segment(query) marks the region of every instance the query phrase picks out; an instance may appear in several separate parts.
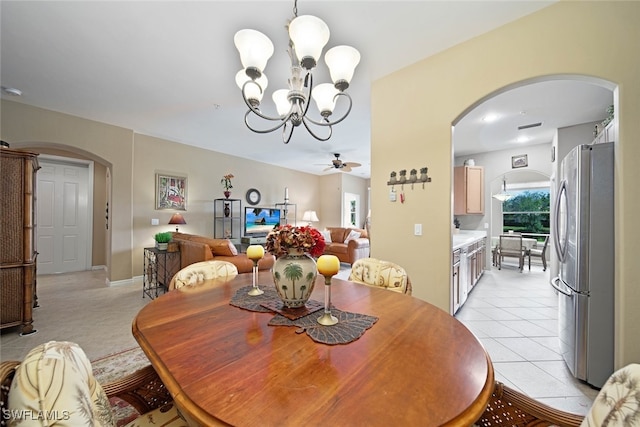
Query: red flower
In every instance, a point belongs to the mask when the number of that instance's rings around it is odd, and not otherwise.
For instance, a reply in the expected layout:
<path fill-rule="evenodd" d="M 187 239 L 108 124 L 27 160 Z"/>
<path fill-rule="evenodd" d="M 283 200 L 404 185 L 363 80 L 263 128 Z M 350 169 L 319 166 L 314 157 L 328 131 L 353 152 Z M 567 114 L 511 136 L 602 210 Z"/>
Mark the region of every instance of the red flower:
<path fill-rule="evenodd" d="M 288 224 L 280 226 L 269 233 L 266 240 L 266 250 L 278 257 L 285 255 L 289 252 L 289 249 L 298 249 L 315 257 L 322 255 L 325 247 L 325 242 L 321 233 L 317 229 L 307 226 L 296 227 Z"/>

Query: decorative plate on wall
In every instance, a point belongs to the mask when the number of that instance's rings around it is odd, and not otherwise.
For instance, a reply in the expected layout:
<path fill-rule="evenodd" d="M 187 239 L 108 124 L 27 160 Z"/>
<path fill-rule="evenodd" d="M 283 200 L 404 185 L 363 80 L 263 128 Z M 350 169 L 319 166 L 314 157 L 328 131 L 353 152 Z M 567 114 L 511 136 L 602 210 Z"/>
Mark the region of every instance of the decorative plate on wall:
<path fill-rule="evenodd" d="M 246 200 L 248 204 L 252 205 L 256 205 L 260 202 L 261 198 L 261 196 L 260 192 L 256 189 L 252 188 L 246 191 Z"/>

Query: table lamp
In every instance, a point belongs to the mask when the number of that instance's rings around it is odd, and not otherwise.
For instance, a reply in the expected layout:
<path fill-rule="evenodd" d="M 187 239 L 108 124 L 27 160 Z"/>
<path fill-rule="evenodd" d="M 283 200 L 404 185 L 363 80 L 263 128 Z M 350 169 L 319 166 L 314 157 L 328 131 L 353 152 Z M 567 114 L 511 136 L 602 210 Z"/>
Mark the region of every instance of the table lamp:
<path fill-rule="evenodd" d="M 252 271 L 253 275 L 253 280 L 252 289 L 248 293 L 248 295 L 255 296 L 263 294 L 265 292 L 258 288 L 257 282 L 258 264 L 259 260 L 264 257 L 264 247 L 260 245 L 250 245 L 247 249 L 247 257 L 253 261 L 253 267 Z"/>
<path fill-rule="evenodd" d="M 338 323 L 338 319 L 331 314 L 331 278 L 340 271 L 340 261 L 335 255 L 321 255 L 317 261 L 317 269 L 319 273 L 325 277 L 325 296 L 324 313 L 316 321 L 322 325 L 329 326 L 334 325 Z"/>
<path fill-rule="evenodd" d="M 313 221 L 314 222 L 318 222 L 319 220 L 315 211 L 309 210 L 308 210 L 304 212 L 303 217 L 303 221 L 307 221 L 309 226 L 311 226 Z"/>
<path fill-rule="evenodd" d="M 170 219 L 169 223 L 167 224 L 176 225 L 176 232 L 179 232 L 178 225 L 185 224 L 186 224 L 186 222 L 183 216 L 179 213 L 174 213 Z"/>

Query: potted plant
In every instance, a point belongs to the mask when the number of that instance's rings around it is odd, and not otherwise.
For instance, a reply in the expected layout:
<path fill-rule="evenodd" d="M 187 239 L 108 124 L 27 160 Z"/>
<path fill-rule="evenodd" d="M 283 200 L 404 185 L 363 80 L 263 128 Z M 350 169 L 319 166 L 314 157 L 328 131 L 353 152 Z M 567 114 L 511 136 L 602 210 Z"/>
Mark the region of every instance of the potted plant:
<path fill-rule="evenodd" d="M 225 198 L 229 198 L 231 193 L 230 191 L 233 187 L 231 181 L 232 178 L 234 178 L 234 175 L 230 173 L 227 174 L 222 177 L 221 182 L 222 186 L 223 184 Z"/>
<path fill-rule="evenodd" d="M 170 242 L 172 238 L 172 234 L 169 232 L 162 232 L 155 234 L 154 238 L 156 242 L 156 248 L 160 250 L 167 250 L 168 243 Z"/>

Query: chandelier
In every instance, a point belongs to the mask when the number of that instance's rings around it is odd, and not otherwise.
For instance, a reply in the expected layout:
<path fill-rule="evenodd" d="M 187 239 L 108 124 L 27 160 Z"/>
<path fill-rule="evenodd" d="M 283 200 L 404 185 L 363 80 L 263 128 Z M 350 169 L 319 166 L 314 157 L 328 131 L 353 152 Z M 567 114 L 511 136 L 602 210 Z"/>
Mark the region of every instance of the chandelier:
<path fill-rule="evenodd" d="M 349 86 L 355 69 L 360 60 L 360 54 L 355 48 L 348 46 L 336 46 L 326 52 L 325 58 L 333 83 L 324 83 L 313 87 L 313 71 L 320 59 L 322 50 L 329 40 L 329 28 L 322 19 L 309 15 L 297 16 L 297 0 L 295 0 L 293 11 L 294 17 L 287 25 L 289 36 L 288 52 L 291 62 L 291 74 L 288 80 L 288 89 L 276 90 L 272 96 L 278 116 L 273 118 L 260 112 L 260 103 L 268 83 L 264 70 L 268 60 L 274 53 L 274 45 L 267 36 L 256 30 L 244 29 L 237 32 L 234 37 L 234 43 L 240 54 L 240 58 L 244 68 L 236 74 L 236 83 L 241 90 L 244 101 L 248 108 L 244 118 L 246 126 L 252 131 L 258 133 L 270 133 L 282 127 L 283 142 L 287 144 L 290 140 L 294 129 L 302 124 L 313 137 L 320 141 L 327 141 L 332 136 L 332 126 L 344 120 L 351 111 L 352 99 L 345 91 Z M 330 119 L 339 97 L 345 97 L 348 102 L 347 111 L 340 117 L 332 121 Z M 276 122 L 275 126 L 259 129 L 250 124 L 249 117 L 254 115 L 271 122 Z M 321 116 L 315 121 L 308 115 L 310 99 L 314 99 Z M 311 129 L 311 125 L 328 128 L 326 136 L 320 136 Z"/>
<path fill-rule="evenodd" d="M 502 191 L 498 193 L 493 195 L 492 197 L 500 201 L 500 202 L 504 202 L 512 198 L 514 196 L 506 191 L 506 180 L 507 179 L 503 178 L 503 189 Z"/>

